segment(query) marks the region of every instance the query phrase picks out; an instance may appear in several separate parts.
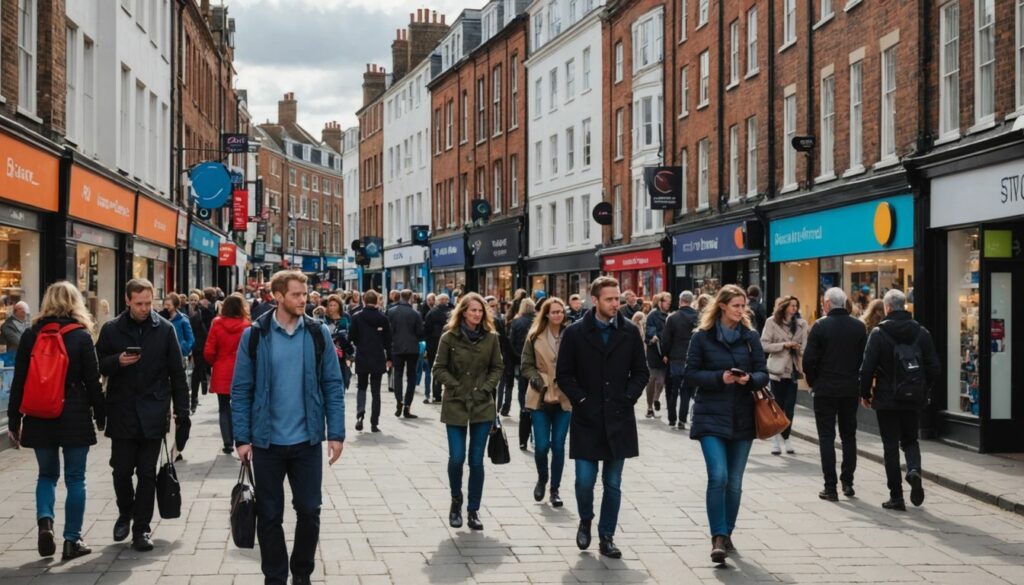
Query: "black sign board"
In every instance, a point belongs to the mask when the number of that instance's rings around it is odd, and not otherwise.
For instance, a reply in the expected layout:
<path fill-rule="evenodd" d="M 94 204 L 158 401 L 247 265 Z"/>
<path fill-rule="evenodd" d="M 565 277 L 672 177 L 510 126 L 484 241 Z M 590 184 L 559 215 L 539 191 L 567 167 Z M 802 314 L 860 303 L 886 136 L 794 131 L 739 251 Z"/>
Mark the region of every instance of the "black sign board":
<path fill-rule="evenodd" d="M 469 235 L 469 242 L 473 255 L 473 268 L 514 264 L 519 260 L 520 251 L 519 238 L 519 226 L 517 222 L 491 229 L 482 230 Z"/>
<path fill-rule="evenodd" d="M 816 142 L 816 138 L 813 136 L 794 136 L 791 141 L 791 144 L 794 149 L 799 152 L 810 152 L 815 148 Z"/>
<path fill-rule="evenodd" d="M 592 216 L 596 223 L 603 225 L 611 225 L 613 222 L 613 208 L 611 203 L 602 201 L 595 205 L 592 211 Z"/>
<path fill-rule="evenodd" d="M 221 135 L 222 141 L 222 150 L 227 153 L 247 153 L 249 148 L 248 136 L 246 134 L 236 133 L 224 133 Z"/>
<path fill-rule="evenodd" d="M 678 209 L 682 207 L 682 194 L 681 190 L 682 172 L 681 167 L 645 167 L 644 171 L 645 181 L 650 199 L 650 207 L 654 210 L 667 210 Z"/>
<path fill-rule="evenodd" d="M 474 199 L 472 202 L 472 210 L 471 217 L 474 222 L 479 221 L 485 222 L 489 219 L 492 210 L 489 202 L 484 199 Z"/>

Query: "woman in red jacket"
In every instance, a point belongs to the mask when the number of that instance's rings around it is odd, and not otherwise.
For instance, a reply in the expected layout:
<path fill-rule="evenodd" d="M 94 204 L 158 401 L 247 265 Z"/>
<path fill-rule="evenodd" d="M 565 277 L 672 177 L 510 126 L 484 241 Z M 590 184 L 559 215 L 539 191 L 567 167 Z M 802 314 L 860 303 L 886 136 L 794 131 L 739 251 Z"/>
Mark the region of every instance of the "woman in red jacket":
<path fill-rule="evenodd" d="M 213 367 L 209 390 L 218 396 L 220 427 L 224 446 L 223 452 L 230 455 L 233 451 L 233 437 L 230 398 L 232 381 L 237 351 L 242 334 L 250 324 L 249 311 L 246 300 L 240 294 L 236 293 L 227 297 L 223 302 L 220 309 L 220 316 L 214 319 L 210 328 L 204 350 L 204 358 Z"/>

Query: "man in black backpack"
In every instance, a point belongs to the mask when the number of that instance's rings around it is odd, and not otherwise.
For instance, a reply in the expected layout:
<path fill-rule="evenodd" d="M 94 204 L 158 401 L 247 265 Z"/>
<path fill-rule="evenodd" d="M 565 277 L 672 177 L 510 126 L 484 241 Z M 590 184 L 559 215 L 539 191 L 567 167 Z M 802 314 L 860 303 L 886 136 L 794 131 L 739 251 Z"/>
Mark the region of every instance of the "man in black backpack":
<path fill-rule="evenodd" d="M 924 499 L 921 472 L 921 453 L 918 441 L 919 411 L 927 405 L 932 387 L 938 380 L 941 370 L 933 340 L 929 332 L 915 320 L 906 309 L 906 295 L 898 289 L 891 289 L 885 295 L 883 301 L 886 318 L 869 335 L 859 376 L 860 394 L 863 406 L 876 410 L 883 447 L 887 482 L 890 492 L 890 499 L 882 504 L 884 509 L 905 511 L 899 455 L 900 448 L 904 451 L 908 472 L 906 478 L 911 487 L 911 502 L 919 507 Z"/>

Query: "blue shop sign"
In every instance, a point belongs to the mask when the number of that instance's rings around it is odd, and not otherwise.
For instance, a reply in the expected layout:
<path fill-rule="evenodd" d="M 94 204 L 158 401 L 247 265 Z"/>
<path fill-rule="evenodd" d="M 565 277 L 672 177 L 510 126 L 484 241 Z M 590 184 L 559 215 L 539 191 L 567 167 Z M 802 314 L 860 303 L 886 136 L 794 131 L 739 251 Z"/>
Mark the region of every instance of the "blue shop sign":
<path fill-rule="evenodd" d="M 191 227 L 189 240 L 190 244 L 190 248 L 206 255 L 217 257 L 219 250 L 220 237 L 216 234 L 193 224 Z"/>
<path fill-rule="evenodd" d="M 672 236 L 673 244 L 672 263 L 678 265 L 705 262 L 737 260 L 759 256 L 759 251 L 746 249 L 744 243 L 744 222 L 739 222 Z"/>
<path fill-rule="evenodd" d="M 434 242 L 431 245 L 431 268 L 461 267 L 465 267 L 465 250 L 463 236 L 459 235 L 454 237 Z"/>
<path fill-rule="evenodd" d="M 770 261 L 776 262 L 912 248 L 914 244 L 914 204 L 912 195 L 905 194 L 774 221 L 770 223 Z"/>
<path fill-rule="evenodd" d="M 321 257 L 317 256 L 302 256 L 302 262 L 301 264 L 303 272 L 308 272 L 312 273 L 321 271 Z"/>
<path fill-rule="evenodd" d="M 325 256 L 324 259 L 324 269 L 341 269 L 343 266 L 343 260 L 341 257 L 329 256 Z"/>

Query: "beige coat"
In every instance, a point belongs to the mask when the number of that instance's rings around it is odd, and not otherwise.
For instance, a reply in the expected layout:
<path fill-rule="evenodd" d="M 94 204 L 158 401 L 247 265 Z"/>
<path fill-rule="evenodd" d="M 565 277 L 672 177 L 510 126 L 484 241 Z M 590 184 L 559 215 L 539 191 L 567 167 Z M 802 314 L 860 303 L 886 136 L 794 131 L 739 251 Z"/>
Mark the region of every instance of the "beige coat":
<path fill-rule="evenodd" d="M 556 373 L 557 351 L 552 341 L 553 337 L 548 331 L 543 331 L 533 342 L 527 341 L 524 345 L 521 368 L 521 375 L 528 380 L 536 376 L 541 378 L 545 386 L 543 392 L 534 389 L 532 385 L 528 384 L 526 396 L 526 408 L 530 410 L 539 410 L 542 406 L 542 402 L 546 404 L 560 404 L 563 411 L 571 411 L 571 403 L 566 395 L 560 389 L 555 381 Z"/>
<path fill-rule="evenodd" d="M 802 371 L 802 359 L 807 339 L 809 327 L 806 321 L 798 318 L 796 332 L 792 333 L 788 325 L 780 325 L 770 316 L 765 324 L 761 339 L 762 345 L 767 358 L 767 369 L 771 380 L 776 381 L 793 378 L 794 370 Z M 792 351 L 784 347 L 784 343 L 793 341 L 801 345 L 795 357 Z"/>

